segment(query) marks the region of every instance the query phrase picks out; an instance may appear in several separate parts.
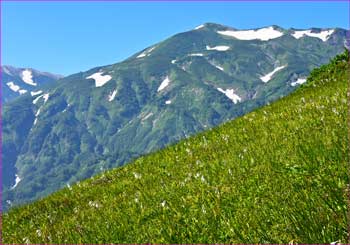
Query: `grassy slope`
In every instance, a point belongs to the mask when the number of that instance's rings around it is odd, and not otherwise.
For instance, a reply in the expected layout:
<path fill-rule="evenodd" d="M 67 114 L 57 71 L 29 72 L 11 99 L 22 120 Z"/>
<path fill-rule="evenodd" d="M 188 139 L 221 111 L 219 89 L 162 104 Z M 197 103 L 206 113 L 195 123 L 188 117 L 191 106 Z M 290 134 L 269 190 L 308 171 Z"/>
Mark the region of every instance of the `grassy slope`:
<path fill-rule="evenodd" d="M 111 243 L 251 243 L 286 243 L 292 241 L 302 243 L 326 243 L 339 240 L 346 242 L 346 200 L 345 189 L 349 179 L 347 174 L 348 146 L 346 118 L 347 112 L 346 90 L 348 77 L 346 55 L 331 64 L 315 70 L 309 78 L 308 83 L 286 98 L 235 120 L 169 147 L 154 154 L 145 156 L 126 166 L 103 174 L 60 191 L 38 202 L 19 208 L 15 208 L 3 216 L 3 238 L 5 243 Z"/>

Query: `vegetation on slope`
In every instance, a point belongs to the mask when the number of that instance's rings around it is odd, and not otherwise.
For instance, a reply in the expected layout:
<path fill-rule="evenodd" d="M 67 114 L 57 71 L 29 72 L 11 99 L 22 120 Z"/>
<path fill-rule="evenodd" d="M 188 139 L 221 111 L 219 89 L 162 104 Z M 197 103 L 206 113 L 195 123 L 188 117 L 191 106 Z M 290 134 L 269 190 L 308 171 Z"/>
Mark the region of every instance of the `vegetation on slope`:
<path fill-rule="evenodd" d="M 349 182 L 348 170 L 347 105 L 346 91 L 349 78 L 348 62 L 349 56 L 347 52 L 335 58 L 330 64 L 313 71 L 306 84 L 290 95 L 270 105 L 160 151 L 140 158 L 128 165 L 105 173 L 62 190 L 44 199 L 29 205 L 11 210 L 3 216 L 3 242 L 8 243 L 218 243 L 326 243 L 337 241 L 346 242 L 347 236 L 346 223 L 346 187 Z"/>
<path fill-rule="evenodd" d="M 203 131 L 240 116 L 289 94 L 298 87 L 291 85 L 299 78 L 304 78 L 316 67 L 329 62 L 329 59 L 342 52 L 347 31 L 337 28 L 325 43 L 320 38 L 306 37 L 296 39 L 291 34 L 294 30 L 283 30 L 287 33 L 279 38 L 266 41 L 256 40 L 241 40 L 218 34 L 218 30 L 228 30 L 225 26 L 214 24 L 205 24 L 204 28 L 179 33 L 146 49 L 152 49 L 148 56 L 137 58 L 141 52 L 120 63 L 95 68 L 68 76 L 43 90 L 49 97 L 47 101 L 39 95 L 32 97 L 28 93 L 17 100 L 4 106 L 2 122 L 3 134 L 3 209 L 7 210 L 16 206 L 37 200 L 64 187 L 129 162 L 139 156 L 152 152 L 179 141 L 190 135 Z M 94 79 L 85 79 L 98 72 L 109 75 L 113 78 L 102 87 L 96 87 Z M 287 66 L 276 73 L 269 82 L 265 83 L 259 78 L 282 65 Z M 232 91 L 241 98 L 241 102 L 235 104 L 221 90 Z M 207 47 L 223 46 L 230 48 L 226 51 L 207 50 Z M 170 80 L 169 85 L 159 92 L 158 89 L 167 76 Z M 117 91 L 114 99 L 110 101 L 110 94 Z M 21 179 L 14 189 L 17 176 Z M 204 56 L 191 56 L 197 52 Z"/>

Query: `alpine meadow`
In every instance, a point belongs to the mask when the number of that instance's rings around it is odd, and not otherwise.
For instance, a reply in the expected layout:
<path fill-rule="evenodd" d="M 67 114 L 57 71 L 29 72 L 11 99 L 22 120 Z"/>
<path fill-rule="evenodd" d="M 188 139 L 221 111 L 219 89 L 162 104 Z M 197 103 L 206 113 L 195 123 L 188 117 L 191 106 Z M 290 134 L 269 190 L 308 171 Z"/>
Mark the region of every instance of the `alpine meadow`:
<path fill-rule="evenodd" d="M 159 151 L 139 158 L 127 165 L 101 174 L 63 189 L 43 199 L 28 205 L 13 208 L 3 216 L 3 243 L 110 243 L 213 243 L 315 243 L 346 242 L 348 234 L 347 227 L 347 197 L 349 193 L 349 171 L 348 104 L 347 95 L 349 79 L 349 52 L 345 51 L 328 64 L 313 70 L 304 84 L 291 94 L 271 104 L 255 110 L 245 115 L 167 147 Z"/>
<path fill-rule="evenodd" d="M 1 106 L 0 213 L 0 244 L 300 244 L 350 244 L 350 33 L 348 26 L 349 2 L 343 1 L 218 1 L 32 1 L 0 1 L 1 22 L 0 97 Z"/>

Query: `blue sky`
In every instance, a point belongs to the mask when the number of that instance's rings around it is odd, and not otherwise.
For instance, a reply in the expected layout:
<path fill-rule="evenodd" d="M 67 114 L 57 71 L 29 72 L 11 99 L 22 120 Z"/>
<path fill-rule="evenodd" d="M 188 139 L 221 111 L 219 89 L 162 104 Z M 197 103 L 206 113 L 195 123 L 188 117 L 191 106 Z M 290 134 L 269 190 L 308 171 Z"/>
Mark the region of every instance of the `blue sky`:
<path fill-rule="evenodd" d="M 19 67 L 30 67 L 45 71 L 66 75 L 86 70 L 93 67 L 119 62 L 138 51 L 146 47 L 165 39 L 171 35 L 191 29 L 205 22 L 214 22 L 238 28 L 255 28 L 275 24 L 285 28 L 336 27 L 349 29 L 349 2 L 332 2 L 327 2 L 2 2 L 2 17 L 1 35 L 2 49 L 1 55 L 2 63 Z"/>

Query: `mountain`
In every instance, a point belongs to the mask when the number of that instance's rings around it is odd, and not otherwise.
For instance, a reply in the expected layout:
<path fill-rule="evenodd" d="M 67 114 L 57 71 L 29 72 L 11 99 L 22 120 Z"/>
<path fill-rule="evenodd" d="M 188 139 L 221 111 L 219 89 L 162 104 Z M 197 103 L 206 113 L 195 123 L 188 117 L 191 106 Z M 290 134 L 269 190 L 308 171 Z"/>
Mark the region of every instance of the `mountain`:
<path fill-rule="evenodd" d="M 55 244 L 72 243 L 163 243 L 167 244 L 194 243 L 210 244 L 219 243 L 250 244 L 257 243 L 288 244 L 344 243 L 348 242 L 347 222 L 349 182 L 348 167 L 349 155 L 347 94 L 349 77 L 349 52 L 344 52 L 327 65 L 313 71 L 305 83 L 293 93 L 276 102 L 217 127 L 168 147 L 158 152 L 139 158 L 132 163 L 67 187 L 44 199 L 19 208 L 13 208 L 3 216 L 3 243 L 51 243 Z"/>
<path fill-rule="evenodd" d="M 122 165 L 135 158 L 174 143 L 193 134 L 207 129 L 256 109 L 290 93 L 303 83 L 312 69 L 328 62 L 330 58 L 343 51 L 347 31 L 337 28 L 332 29 L 286 30 L 274 25 L 254 30 L 238 30 L 216 24 L 208 23 L 186 32 L 177 34 L 161 42 L 144 49 L 120 63 L 99 67 L 65 77 L 45 90 L 42 94 L 34 96 L 25 95 L 15 101 L 4 106 L 3 115 L 3 202 L 4 210 L 19 204 L 38 199 L 63 187 L 94 175 L 102 171 Z"/>
<path fill-rule="evenodd" d="M 18 68 L 10 66 L 1 66 L 2 96 L 2 103 L 6 103 L 26 93 L 34 95 L 39 94 L 41 87 L 54 82 L 63 77 L 64 76 L 39 71 L 29 68 Z"/>

